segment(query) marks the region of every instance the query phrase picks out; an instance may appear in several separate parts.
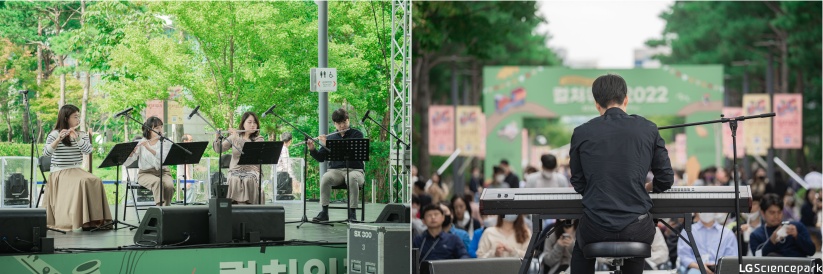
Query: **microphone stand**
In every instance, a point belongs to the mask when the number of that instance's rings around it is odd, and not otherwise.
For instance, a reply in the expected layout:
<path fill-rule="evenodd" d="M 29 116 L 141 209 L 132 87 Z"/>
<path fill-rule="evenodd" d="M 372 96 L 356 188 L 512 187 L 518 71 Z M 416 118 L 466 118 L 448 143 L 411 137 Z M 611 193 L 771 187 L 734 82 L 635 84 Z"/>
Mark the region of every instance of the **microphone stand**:
<path fill-rule="evenodd" d="M 160 177 L 159 175 L 161 207 L 165 202 L 161 200 L 164 199 L 163 193 L 164 191 L 163 180 L 163 157 L 164 141 L 169 141 L 173 145 L 177 147 L 182 150 L 190 156 L 192 152 L 176 143 L 172 141 L 163 135 L 159 132 L 149 127 L 145 124 L 135 119 L 128 113 L 123 116 L 141 125 L 143 128 L 148 129 L 158 135 L 160 144 L 160 151 L 158 152 L 160 155 L 159 160 L 160 158 Z M 172 201 L 168 201 L 170 205 Z"/>
<path fill-rule="evenodd" d="M 264 113 L 263 118 L 268 113 L 272 114 L 280 120 L 299 132 L 308 140 L 304 145 L 304 164 L 303 191 L 302 195 L 303 205 L 303 214 L 300 221 L 296 221 L 286 222 L 287 224 L 294 223 L 300 223 L 297 227 L 299 229 L 303 224 L 308 223 L 324 225 L 333 226 L 333 224 L 321 222 L 316 222 L 307 218 L 306 211 L 306 204 L 307 194 L 306 189 L 307 179 L 308 145 L 308 141 L 314 142 L 316 144 L 321 148 L 331 152 L 331 150 L 321 144 L 319 141 L 314 139 L 307 133 L 298 128 L 286 120 L 276 113 L 272 111 L 270 112 Z"/>
<path fill-rule="evenodd" d="M 774 117 L 775 113 L 772 112 L 758 115 L 734 117 L 732 118 L 726 118 L 721 113 L 721 119 L 708 121 L 691 123 L 676 125 L 661 127 L 658 128 L 659 130 L 694 126 L 698 125 L 718 123 L 728 123 L 731 130 L 732 141 L 733 165 L 732 180 L 734 181 L 735 195 L 734 199 L 735 211 L 738 221 L 736 228 L 738 248 L 738 266 L 742 265 L 743 244 L 743 236 L 740 230 L 739 220 L 741 219 L 739 200 L 739 185 L 740 183 L 736 175 L 737 167 L 736 138 L 736 133 L 738 126 L 738 122 L 750 119 Z M 697 258 L 701 273 L 705 274 L 705 268 L 699 258 Z M 696 248 L 693 244 L 691 248 Z"/>
<path fill-rule="evenodd" d="M 223 153 L 223 140 L 227 138 L 223 136 L 223 131 L 219 130 L 199 113 L 198 111 L 193 114 L 196 115 L 203 121 L 213 129 L 219 136 L 217 141 L 219 142 L 218 151 L 218 184 L 222 184 L 224 176 L 221 167 L 222 161 L 221 157 Z M 244 154 L 240 148 L 233 144 L 234 143 L 229 142 L 235 150 L 239 151 L 241 155 Z M 188 118 L 191 119 L 192 115 Z M 213 195 L 217 197 L 217 194 Z"/>
<path fill-rule="evenodd" d="M 34 156 L 36 148 L 36 141 L 34 135 L 34 129 L 31 125 L 31 119 L 29 99 L 27 95 L 29 91 L 28 90 L 24 90 L 19 92 L 23 95 L 23 99 L 25 110 L 25 114 L 28 118 L 26 122 L 30 131 L 25 133 L 29 135 L 31 144 L 30 149 L 30 167 L 31 165 L 30 173 L 29 196 L 29 208 L 32 208 L 33 197 L 33 193 L 34 185 L 36 180 L 34 170 L 35 166 L 34 161 Z"/>
<path fill-rule="evenodd" d="M 410 144 L 406 143 L 399 137 L 390 131 L 380 123 L 375 120 L 367 115 L 365 118 L 371 121 L 379 126 L 383 130 L 390 134 L 390 135 L 396 139 L 396 156 L 395 158 L 396 162 L 396 166 L 400 166 L 400 148 L 401 143 L 404 145 L 406 150 L 410 150 Z M 401 177 L 405 175 L 408 169 L 408 165 L 403 165 L 403 169 L 401 173 Z M 407 190 L 406 186 L 402 185 L 402 179 L 401 182 L 401 186 L 404 192 Z M 402 200 L 406 198 L 404 194 L 401 198 L 401 202 L 406 202 Z"/>

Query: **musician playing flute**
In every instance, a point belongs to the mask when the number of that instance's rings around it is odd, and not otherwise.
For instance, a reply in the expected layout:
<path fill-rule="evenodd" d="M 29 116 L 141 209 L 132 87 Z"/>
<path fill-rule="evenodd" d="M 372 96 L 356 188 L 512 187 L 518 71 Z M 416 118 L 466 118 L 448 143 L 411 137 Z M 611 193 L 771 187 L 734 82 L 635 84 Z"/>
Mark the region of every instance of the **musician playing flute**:
<path fill-rule="evenodd" d="M 329 161 L 328 165 L 328 169 L 321 179 L 320 184 L 320 199 L 322 210 L 317 216 L 312 219 L 315 221 L 329 221 L 328 208 L 330 198 L 331 186 L 346 184 L 347 170 L 349 183 L 348 189 L 350 197 L 349 203 L 351 208 L 348 214 L 348 220 L 355 220 L 359 188 L 364 182 L 364 165 L 363 161 L 348 161 L 348 166 L 346 166 L 346 161 Z M 336 128 L 338 133 L 327 136 L 319 136 L 319 141 L 324 147 L 327 140 L 356 139 L 363 138 L 363 134 L 357 129 L 350 128 L 349 118 L 347 112 L 343 109 L 338 109 L 332 113 L 332 119 Z M 327 150 L 323 149 L 317 150 L 313 142 L 308 142 L 307 145 L 311 156 L 316 160 L 320 162 L 324 162 L 329 154 Z"/>
<path fill-rule="evenodd" d="M 82 169 L 82 155 L 91 153 L 93 148 L 87 133 L 74 130 L 80 125 L 80 111 L 76 106 L 68 104 L 60 108 L 54 130 L 49 133 L 43 152 L 43 156 L 51 157 L 50 173 L 45 192 L 43 205 L 46 209 L 46 219 L 48 227 L 61 230 L 85 230 L 99 226 L 111 220 L 111 213 L 101 178 L 94 175 Z"/>
<path fill-rule="evenodd" d="M 151 116 L 145 121 L 142 133 L 143 139 L 140 141 L 124 164 L 124 166 L 128 166 L 138 160 L 138 170 L 137 180 L 138 184 L 152 191 L 154 200 L 157 206 L 169 206 L 175 190 L 173 184 L 173 180 L 168 167 L 162 165 L 169 153 L 173 144 L 166 140 L 162 140 L 155 131 L 163 133 L 163 121 L 159 118 L 155 116 Z M 161 142 L 163 142 L 161 153 Z M 161 167 L 162 169 L 162 180 L 161 177 Z"/>
<path fill-rule="evenodd" d="M 246 142 L 259 142 L 265 140 L 259 134 L 259 120 L 256 114 L 252 112 L 246 112 L 241 117 L 240 124 L 237 131 L 230 129 L 230 136 L 221 142 L 218 134 L 213 146 L 215 152 L 220 152 L 220 146 L 222 146 L 222 151 L 227 151 L 237 146 L 237 149 L 232 150 L 232 156 L 230 164 L 230 173 L 228 177 L 228 189 L 227 198 L 232 199 L 234 204 L 257 204 L 260 200 L 258 189 L 258 178 L 260 175 L 260 168 L 256 165 L 238 165 L 243 147 Z"/>

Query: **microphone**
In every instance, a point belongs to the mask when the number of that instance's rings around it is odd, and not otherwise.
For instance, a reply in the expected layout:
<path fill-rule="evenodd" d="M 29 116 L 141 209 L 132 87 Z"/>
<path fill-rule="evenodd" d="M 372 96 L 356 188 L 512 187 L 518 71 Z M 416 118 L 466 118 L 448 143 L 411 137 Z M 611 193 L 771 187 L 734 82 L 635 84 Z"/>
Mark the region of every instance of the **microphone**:
<path fill-rule="evenodd" d="M 24 90 L 20 90 L 17 92 L 24 95 L 28 95 L 26 94 L 30 91 L 25 89 Z"/>
<path fill-rule="evenodd" d="M 276 107 L 276 104 L 274 104 L 260 116 L 262 117 L 260 118 L 265 118 L 267 115 L 268 114 L 272 113 L 274 108 Z"/>
<path fill-rule="evenodd" d="M 129 114 L 133 109 L 133 107 L 129 107 L 129 108 L 120 112 L 116 114 L 115 115 L 113 118 L 117 118 L 121 116 Z"/>
<path fill-rule="evenodd" d="M 198 111 L 200 107 L 200 105 L 198 105 L 191 113 L 188 117 L 188 121 L 189 120 L 196 114 L 197 114 Z"/>
<path fill-rule="evenodd" d="M 367 110 L 366 114 L 364 116 L 361 120 L 361 123 L 362 125 L 369 116 L 370 112 L 370 110 Z"/>

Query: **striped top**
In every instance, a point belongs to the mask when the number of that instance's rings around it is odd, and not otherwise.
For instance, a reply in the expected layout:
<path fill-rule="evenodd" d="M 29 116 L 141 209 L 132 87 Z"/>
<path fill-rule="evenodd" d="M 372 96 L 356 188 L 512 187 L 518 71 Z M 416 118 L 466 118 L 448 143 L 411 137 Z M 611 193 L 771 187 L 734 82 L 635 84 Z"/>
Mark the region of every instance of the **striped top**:
<path fill-rule="evenodd" d="M 88 135 L 84 132 L 77 132 L 78 136 L 77 141 L 72 141 L 72 146 L 65 146 L 62 142 L 58 142 L 57 148 L 52 148 L 51 144 L 59 138 L 59 132 L 56 130 L 52 130 L 47 137 L 43 153 L 43 156 L 51 157 L 51 172 L 55 172 L 64 169 L 77 167 L 81 167 L 83 159 L 82 154 L 90 154 L 92 151 L 92 145 Z M 68 135 L 67 138 L 71 138 Z"/>

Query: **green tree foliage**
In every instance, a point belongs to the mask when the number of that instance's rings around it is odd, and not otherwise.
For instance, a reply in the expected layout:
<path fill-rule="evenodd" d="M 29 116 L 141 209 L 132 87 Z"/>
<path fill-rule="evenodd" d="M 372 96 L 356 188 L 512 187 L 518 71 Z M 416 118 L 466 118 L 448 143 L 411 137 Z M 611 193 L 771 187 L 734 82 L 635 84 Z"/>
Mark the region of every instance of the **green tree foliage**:
<path fill-rule="evenodd" d="M 432 2 L 414 2 L 413 7 L 414 36 L 413 43 L 413 95 L 413 109 L 416 129 L 413 138 L 416 152 L 413 156 L 421 174 L 431 174 L 432 162 L 428 153 L 428 106 L 434 103 L 445 104 L 453 103 L 449 99 L 452 68 L 456 70 L 464 77 L 459 80 L 462 90 L 468 90 L 468 101 L 459 104 L 479 104 L 481 95 L 483 65 L 555 65 L 561 62 L 547 46 L 548 34 L 536 32 L 536 26 L 547 21 L 537 14 L 538 3 L 522 1 L 476 2 L 461 1 L 449 2 Z"/>
<path fill-rule="evenodd" d="M 32 108 L 40 128 L 52 128 L 61 94 L 65 95 L 67 103 L 80 105 L 84 97 L 89 98 L 87 121 L 91 131 L 100 132 L 107 128 L 121 130 L 124 121 L 110 118 L 113 112 L 129 107 L 142 110 L 148 100 L 168 98 L 170 89 L 182 89 L 183 95 L 177 101 L 189 107 L 200 105 L 202 114 L 221 128 L 237 127 L 239 114 L 245 111 L 260 113 L 275 103 L 277 113 L 311 134 L 318 135 L 317 94 L 309 91 L 309 69 L 317 66 L 317 5 L 309 1 L 267 2 L 171 2 L 76 1 L 72 2 L 0 2 L 0 37 L 4 68 L 0 83 L 0 121 L 6 122 L 6 128 L 0 126 L 0 134 L 12 140 L 20 140 L 19 116 L 21 109 L 15 91 L 26 87 L 33 91 Z M 388 54 L 391 25 L 391 4 L 387 2 L 330 2 L 329 7 L 329 67 L 338 68 L 339 90 L 329 94 L 330 108 L 342 107 L 350 110 L 353 127 L 363 129 L 373 140 L 373 159 L 388 159 L 388 143 L 376 124 L 357 122 L 366 110 L 372 110 L 372 116 L 388 124 L 389 66 Z M 293 130 L 278 120 L 267 117 L 261 125 L 269 140 L 276 140 L 279 133 Z M 383 182 L 388 172 L 385 161 L 376 160 L 368 163 L 368 178 Z M 85 90 L 88 75 L 95 77 L 93 88 Z M 377 186 L 379 199 L 388 195 L 382 184 Z M 115 142 L 123 141 L 123 132 L 114 131 Z M 42 81 L 38 81 L 39 63 L 42 68 Z M 315 171 L 317 164 L 310 160 L 308 166 Z M 297 149 L 291 149 L 294 157 L 301 155 Z M 64 77 L 48 77 L 57 72 Z"/>
<path fill-rule="evenodd" d="M 751 93 L 766 93 L 765 79 L 768 56 L 772 56 L 774 64 L 775 93 L 802 93 L 804 97 L 803 125 L 804 129 L 804 147 L 803 151 L 782 152 L 782 158 L 788 158 L 794 164 L 806 170 L 809 164 L 820 164 L 821 142 L 821 68 L 821 2 L 701 2 L 677 2 L 660 17 L 666 21 L 666 26 L 660 38 L 647 41 L 648 46 L 667 46 L 671 48 L 671 55 L 657 57 L 665 64 L 723 64 L 727 75 L 725 89 L 731 105 L 741 106 L 743 74 L 748 73 Z"/>

